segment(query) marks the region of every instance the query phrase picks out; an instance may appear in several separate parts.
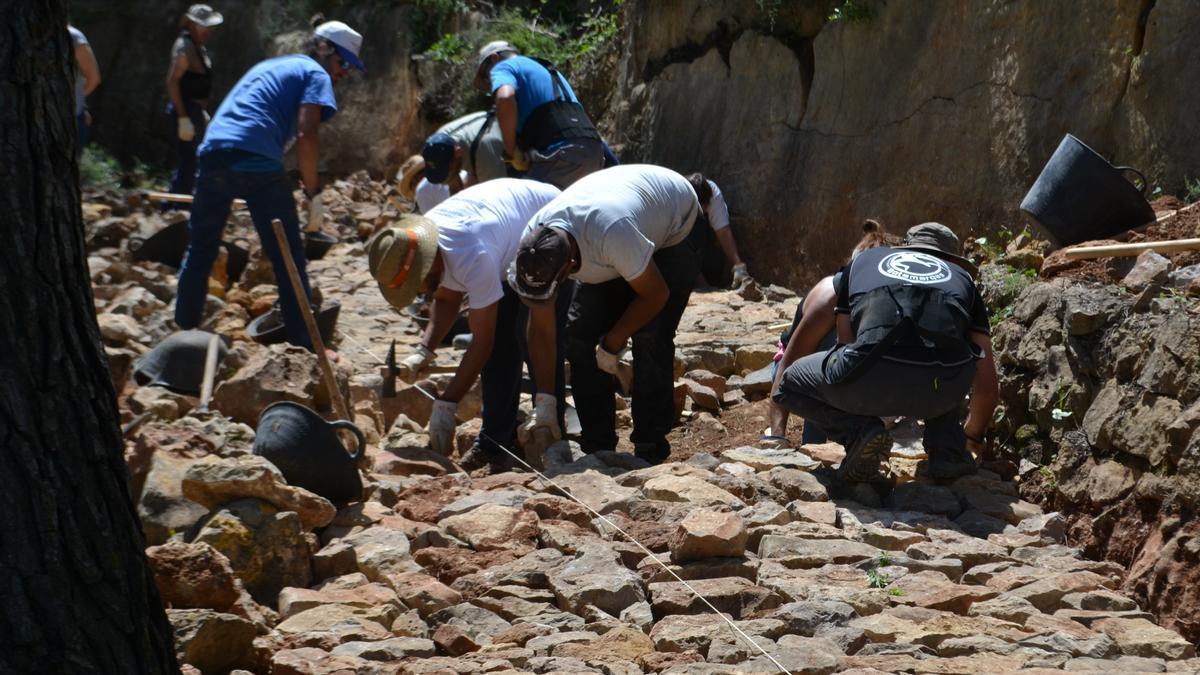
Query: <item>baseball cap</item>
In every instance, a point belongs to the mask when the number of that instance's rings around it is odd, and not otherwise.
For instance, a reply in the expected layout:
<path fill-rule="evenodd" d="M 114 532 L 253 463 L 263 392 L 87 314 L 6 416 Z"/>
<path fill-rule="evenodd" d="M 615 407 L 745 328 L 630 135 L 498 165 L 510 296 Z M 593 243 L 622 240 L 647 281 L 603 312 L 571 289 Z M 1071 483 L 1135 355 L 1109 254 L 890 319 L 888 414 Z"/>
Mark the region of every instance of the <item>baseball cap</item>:
<path fill-rule="evenodd" d="M 361 71 L 365 72 L 365 67 L 358 55 L 362 44 L 362 35 L 341 21 L 328 21 L 316 27 L 314 31 L 315 35 L 327 40 L 334 45 L 342 59 L 347 63 Z"/>
<path fill-rule="evenodd" d="M 427 137 L 421 153 L 425 163 L 425 178 L 431 183 L 439 184 L 446 181 L 450 172 L 455 153 L 456 145 L 452 137 L 445 133 L 439 132 Z"/>
<path fill-rule="evenodd" d="M 209 5 L 203 4 L 194 4 L 189 7 L 185 15 L 188 20 L 200 26 L 207 27 L 212 27 L 223 23 L 223 16 Z"/>
<path fill-rule="evenodd" d="M 502 40 L 489 42 L 479 49 L 477 61 L 477 69 L 474 81 L 475 87 L 482 89 L 484 84 L 481 69 L 485 62 L 492 56 L 508 52 L 519 53 L 518 49 L 510 43 Z"/>
<path fill-rule="evenodd" d="M 510 286 L 525 302 L 536 304 L 552 300 L 556 295 L 563 270 L 570 263 L 571 247 L 567 233 L 554 225 L 558 220 L 536 225 L 522 237 L 515 260 L 510 266 L 507 277 Z"/>
<path fill-rule="evenodd" d="M 975 264 L 960 255 L 961 247 L 960 240 L 951 229 L 941 223 L 933 222 L 927 222 L 912 227 L 907 231 L 902 245 L 895 248 L 927 251 L 956 264 L 968 271 L 972 276 L 976 276 L 978 269 Z"/>

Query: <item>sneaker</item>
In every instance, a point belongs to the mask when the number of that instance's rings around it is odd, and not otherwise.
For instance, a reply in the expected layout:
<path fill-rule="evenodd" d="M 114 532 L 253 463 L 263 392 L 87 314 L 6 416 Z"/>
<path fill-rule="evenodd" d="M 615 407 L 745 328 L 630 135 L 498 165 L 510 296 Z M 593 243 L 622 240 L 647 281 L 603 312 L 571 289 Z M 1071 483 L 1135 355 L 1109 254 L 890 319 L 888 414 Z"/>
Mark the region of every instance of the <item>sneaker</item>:
<path fill-rule="evenodd" d="M 893 443 L 890 434 L 880 431 L 874 435 L 863 438 L 853 447 L 847 449 L 846 455 L 837 470 L 836 474 L 838 479 L 845 482 L 869 482 L 880 476 L 880 464 L 888 455 Z"/>
<path fill-rule="evenodd" d="M 974 456 L 963 446 L 962 448 L 940 448 L 930 453 L 927 467 L 929 476 L 934 479 L 943 480 L 949 480 L 974 474 L 979 470 Z"/>
<path fill-rule="evenodd" d="M 485 467 L 489 469 L 489 473 L 501 473 L 508 470 L 508 462 L 501 452 L 487 450 L 476 443 L 461 456 L 458 465 L 465 473 L 472 473 Z"/>

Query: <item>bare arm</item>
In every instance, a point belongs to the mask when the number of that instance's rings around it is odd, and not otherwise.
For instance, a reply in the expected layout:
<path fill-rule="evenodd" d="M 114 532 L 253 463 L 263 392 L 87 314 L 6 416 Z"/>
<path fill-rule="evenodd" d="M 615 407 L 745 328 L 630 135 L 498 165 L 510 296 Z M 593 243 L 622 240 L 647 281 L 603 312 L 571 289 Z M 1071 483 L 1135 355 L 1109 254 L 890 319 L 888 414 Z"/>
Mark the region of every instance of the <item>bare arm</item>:
<path fill-rule="evenodd" d="M 742 261 L 739 255 L 736 243 L 733 237 L 730 227 L 725 227 L 714 231 L 717 240 L 726 258 L 732 266 L 742 264 Z"/>
<path fill-rule="evenodd" d="M 529 308 L 529 318 L 527 330 L 527 339 L 536 393 L 554 394 L 556 387 L 555 365 L 556 361 L 556 333 L 557 329 L 554 303 L 551 302 Z"/>
<path fill-rule="evenodd" d="M 814 353 L 823 337 L 834 328 L 835 320 L 834 310 L 837 300 L 837 295 L 832 282 L 832 277 L 826 277 L 816 284 L 804 300 L 804 312 L 800 322 L 790 339 L 777 369 L 776 376 L 772 386 L 772 397 L 777 392 L 785 370 L 799 358 Z M 771 434 L 779 436 L 786 435 L 788 411 L 772 401 L 770 412 Z"/>
<path fill-rule="evenodd" d="M 430 319 L 421 343 L 431 351 L 435 351 L 454 323 L 459 313 L 464 294 L 440 286 L 434 293 L 430 309 Z"/>
<path fill-rule="evenodd" d="M 457 368 L 454 376 L 442 395 L 443 399 L 456 402 L 460 401 L 476 380 L 490 356 L 493 348 L 498 308 L 498 303 L 494 303 L 486 307 L 471 310 L 469 316 L 470 329 L 473 337 L 470 345 Z"/>
<path fill-rule="evenodd" d="M 669 296 L 669 289 L 656 264 L 651 260 L 645 269 L 638 277 L 627 281 L 636 294 L 633 300 L 605 337 L 604 348 L 612 353 L 618 351 L 634 333 L 652 321 L 665 305 Z"/>
<path fill-rule="evenodd" d="M 319 130 L 321 119 L 321 106 L 316 104 L 305 104 L 300 107 L 299 115 L 297 145 L 297 153 L 298 165 L 302 183 L 307 194 L 311 195 L 316 193 L 319 187 L 319 178 L 318 169 L 320 149 Z"/>
<path fill-rule="evenodd" d="M 170 98 L 174 106 L 177 117 L 187 117 L 188 115 L 181 91 L 180 80 L 186 73 L 188 69 L 188 60 L 185 53 L 177 53 L 174 57 L 167 76 L 167 87 Z"/>
<path fill-rule="evenodd" d="M 969 438 L 981 441 L 991 420 L 999 399 L 999 387 L 991 341 L 988 335 L 972 331 L 968 334 L 972 342 L 982 348 L 985 357 L 977 363 L 971 391 L 968 414 L 963 430 Z"/>
<path fill-rule="evenodd" d="M 506 155 L 510 157 L 515 155 L 517 147 L 516 141 L 518 113 L 516 98 L 516 89 L 510 85 L 503 85 L 495 92 L 496 116 L 501 131 Z"/>
<path fill-rule="evenodd" d="M 93 51 L 89 44 L 81 44 L 75 46 L 74 52 L 80 73 L 84 78 L 84 93 L 85 97 L 91 94 L 101 82 L 101 77 L 99 67 Z"/>

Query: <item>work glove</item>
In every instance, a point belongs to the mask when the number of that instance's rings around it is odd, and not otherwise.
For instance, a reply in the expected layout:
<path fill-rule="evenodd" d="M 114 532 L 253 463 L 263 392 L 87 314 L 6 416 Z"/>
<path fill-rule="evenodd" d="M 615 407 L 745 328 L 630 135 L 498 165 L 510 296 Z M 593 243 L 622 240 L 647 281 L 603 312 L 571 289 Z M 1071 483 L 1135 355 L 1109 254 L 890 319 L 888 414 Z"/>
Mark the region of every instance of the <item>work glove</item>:
<path fill-rule="evenodd" d="M 744 263 L 740 263 L 732 267 L 732 287 L 738 288 L 750 280 L 746 264 Z"/>
<path fill-rule="evenodd" d="M 443 400 L 439 399 L 434 402 L 432 412 L 428 426 L 431 448 L 436 452 L 446 457 L 450 456 L 453 451 L 455 437 L 457 402 Z"/>
<path fill-rule="evenodd" d="M 415 381 L 420 371 L 435 359 L 435 353 L 423 344 L 419 344 L 414 352 L 402 360 L 399 367 L 401 377 L 407 382 L 411 382 Z"/>
<path fill-rule="evenodd" d="M 511 156 L 507 156 L 506 160 L 517 172 L 525 172 L 529 170 L 530 166 L 530 160 L 528 155 L 522 149 L 518 147 Z"/>
<path fill-rule="evenodd" d="M 177 134 L 180 141 L 187 142 L 191 142 L 195 136 L 195 128 L 189 117 L 177 117 Z"/>
<path fill-rule="evenodd" d="M 558 420 L 557 409 L 557 398 L 552 394 L 538 393 L 535 397 L 534 413 L 533 418 L 527 425 L 531 436 L 534 440 L 548 445 L 560 439 L 562 435 Z"/>
<path fill-rule="evenodd" d="M 308 216 L 308 220 L 305 229 L 306 232 L 314 232 L 321 229 L 326 219 L 326 210 L 323 202 L 322 193 L 318 192 L 309 199 Z"/>
<path fill-rule="evenodd" d="M 596 359 L 598 367 L 605 372 L 615 376 L 618 374 L 618 366 L 622 357 L 627 350 L 624 346 L 615 353 L 608 351 L 604 346 L 604 338 L 602 338 L 596 348 Z"/>

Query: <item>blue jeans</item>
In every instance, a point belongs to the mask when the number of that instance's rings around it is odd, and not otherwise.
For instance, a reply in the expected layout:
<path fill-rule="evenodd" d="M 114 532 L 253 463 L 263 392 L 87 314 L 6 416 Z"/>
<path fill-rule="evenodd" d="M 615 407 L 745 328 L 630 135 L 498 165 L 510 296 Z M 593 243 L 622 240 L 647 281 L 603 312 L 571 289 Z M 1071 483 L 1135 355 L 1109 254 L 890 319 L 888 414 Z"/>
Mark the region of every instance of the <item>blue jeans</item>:
<path fill-rule="evenodd" d="M 168 104 L 167 111 L 177 165 L 170 184 L 170 192 L 178 194 L 192 194 L 195 185 L 196 171 L 196 153 L 206 131 L 206 125 L 201 104 L 195 101 L 186 101 L 185 105 L 188 116 L 195 128 L 195 134 L 192 141 L 184 142 L 177 137 L 177 114 L 173 103 Z M 163 208 L 173 208 L 176 206 L 168 203 Z"/>
<path fill-rule="evenodd" d="M 482 421 L 481 432 L 476 443 L 489 454 L 498 457 L 502 455 L 495 443 L 502 443 L 510 449 L 515 449 L 516 418 L 521 390 L 522 363 L 529 363 L 526 333 L 528 310 L 507 284 L 503 283 L 504 295 L 498 304 L 493 350 L 481 373 Z M 565 373 L 564 368 L 566 337 L 564 331 L 558 330 L 556 334 L 555 389 L 560 427 L 564 429 L 565 399 Z M 565 323 L 566 315 L 573 294 L 574 282 L 568 282 L 560 288 L 556 302 L 556 324 L 561 327 Z M 533 370 L 530 364 L 529 371 L 532 375 Z"/>
<path fill-rule="evenodd" d="M 290 180 L 284 171 L 240 172 L 227 167 L 219 157 L 210 155 L 201 159 L 189 225 L 190 240 L 179 274 L 175 315 L 176 324 L 183 330 L 196 328 L 201 323 L 211 269 L 215 260 L 233 199 L 245 199 L 264 250 L 272 264 L 279 289 L 279 302 L 286 329 L 287 342 L 313 350 L 271 223 L 274 218 L 282 221 L 291 253 L 306 294 L 312 296 L 306 272 L 306 259 Z"/>

